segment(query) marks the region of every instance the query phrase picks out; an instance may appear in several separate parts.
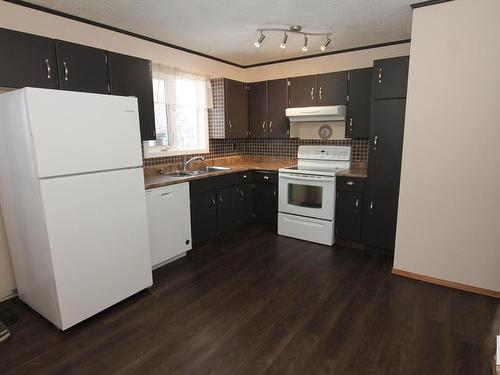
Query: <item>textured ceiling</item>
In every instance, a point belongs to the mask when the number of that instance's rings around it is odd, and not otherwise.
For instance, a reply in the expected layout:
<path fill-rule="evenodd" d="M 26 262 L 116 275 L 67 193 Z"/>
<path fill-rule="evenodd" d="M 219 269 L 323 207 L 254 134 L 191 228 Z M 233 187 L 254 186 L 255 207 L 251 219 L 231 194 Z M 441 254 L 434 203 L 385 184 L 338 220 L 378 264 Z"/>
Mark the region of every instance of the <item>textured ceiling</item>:
<path fill-rule="evenodd" d="M 309 51 L 305 53 L 301 51 L 303 39 L 297 35 L 289 35 L 286 49 L 278 48 L 283 34 L 268 34 L 260 49 L 255 48 L 253 43 L 259 36 L 256 29 L 264 27 L 302 25 L 305 31 L 332 31 L 334 40 L 327 51 L 358 47 L 406 39 L 410 39 L 411 19 L 411 5 L 416 0 L 236 0 L 35 0 L 29 0 L 28 2 L 167 42 L 236 63 L 244 65 L 320 53 L 319 48 L 323 40 L 309 37 Z"/>

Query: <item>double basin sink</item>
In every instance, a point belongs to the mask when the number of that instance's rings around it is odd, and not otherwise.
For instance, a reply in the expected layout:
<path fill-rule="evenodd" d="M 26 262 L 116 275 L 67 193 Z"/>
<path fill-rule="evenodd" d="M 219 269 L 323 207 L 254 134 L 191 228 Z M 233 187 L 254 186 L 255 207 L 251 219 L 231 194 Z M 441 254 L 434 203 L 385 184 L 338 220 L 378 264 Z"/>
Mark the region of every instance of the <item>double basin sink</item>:
<path fill-rule="evenodd" d="M 188 177 L 206 174 L 211 172 L 224 171 L 232 169 L 228 167 L 216 166 L 208 166 L 204 169 L 200 170 L 188 170 L 184 171 L 182 170 L 172 171 L 168 171 L 160 170 L 159 174 L 170 177 Z"/>

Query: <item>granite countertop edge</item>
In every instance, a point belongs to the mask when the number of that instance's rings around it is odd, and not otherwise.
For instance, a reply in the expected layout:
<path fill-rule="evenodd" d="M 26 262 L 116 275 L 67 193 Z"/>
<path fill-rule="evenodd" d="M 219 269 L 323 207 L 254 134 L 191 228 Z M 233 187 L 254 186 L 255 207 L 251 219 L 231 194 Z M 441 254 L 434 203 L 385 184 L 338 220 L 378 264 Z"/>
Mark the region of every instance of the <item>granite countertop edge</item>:
<path fill-rule="evenodd" d="M 276 172 L 281 168 L 296 164 L 296 159 L 277 159 L 270 161 L 241 161 L 238 163 L 227 163 L 221 162 L 216 165 L 232 168 L 231 169 L 208 172 L 200 175 L 178 177 L 174 177 L 155 174 L 145 174 L 145 189 L 148 190 L 197 180 L 229 174 L 253 171 L 261 171 Z M 352 167 L 336 174 L 340 177 L 350 177 L 367 178 L 367 168 L 366 163 L 353 163 Z"/>

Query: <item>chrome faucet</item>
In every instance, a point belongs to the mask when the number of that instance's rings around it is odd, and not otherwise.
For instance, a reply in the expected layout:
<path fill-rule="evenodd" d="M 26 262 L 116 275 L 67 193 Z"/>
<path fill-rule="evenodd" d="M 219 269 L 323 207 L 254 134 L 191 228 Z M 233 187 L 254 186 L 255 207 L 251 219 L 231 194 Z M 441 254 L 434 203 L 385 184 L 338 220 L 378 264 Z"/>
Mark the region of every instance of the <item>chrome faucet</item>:
<path fill-rule="evenodd" d="M 186 172 L 188 167 L 190 163 L 196 160 L 200 160 L 204 161 L 206 159 L 202 156 L 197 156 L 193 157 L 188 160 L 187 161 L 185 156 L 183 159 L 182 164 L 182 171 Z"/>

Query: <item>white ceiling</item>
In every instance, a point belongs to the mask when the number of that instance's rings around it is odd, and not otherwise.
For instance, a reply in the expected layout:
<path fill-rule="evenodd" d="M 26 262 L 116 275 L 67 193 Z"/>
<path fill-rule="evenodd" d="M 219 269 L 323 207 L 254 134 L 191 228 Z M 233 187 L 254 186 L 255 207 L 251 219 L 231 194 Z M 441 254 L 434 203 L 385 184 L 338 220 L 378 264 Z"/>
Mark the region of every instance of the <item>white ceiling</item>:
<path fill-rule="evenodd" d="M 410 38 L 411 20 L 411 11 L 410 4 L 417 0 L 169 0 L 29 0 L 28 2 L 119 28 L 210 55 L 239 64 L 246 65 L 318 53 L 323 40 L 309 37 L 309 51 L 305 53 L 301 51 L 303 40 L 299 35 L 289 35 L 287 49 L 278 48 L 283 34 L 268 34 L 261 47 L 257 49 L 253 44 L 259 35 L 256 30 L 263 27 L 301 25 L 305 31 L 332 31 L 333 39 L 328 51 L 344 49 L 401 40 Z"/>

